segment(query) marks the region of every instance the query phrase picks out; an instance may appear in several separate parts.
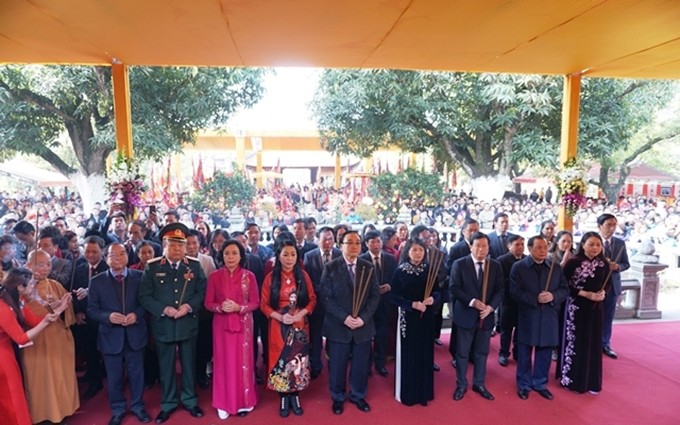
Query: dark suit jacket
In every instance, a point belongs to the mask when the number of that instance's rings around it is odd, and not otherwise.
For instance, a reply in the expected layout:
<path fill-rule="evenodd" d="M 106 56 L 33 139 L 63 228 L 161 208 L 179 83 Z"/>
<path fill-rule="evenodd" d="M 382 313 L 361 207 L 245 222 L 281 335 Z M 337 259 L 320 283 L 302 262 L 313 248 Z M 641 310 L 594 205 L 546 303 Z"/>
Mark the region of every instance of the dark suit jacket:
<path fill-rule="evenodd" d="M 560 305 L 565 301 L 569 293 L 569 288 L 559 263 L 554 263 L 552 274 L 550 273 L 550 261 L 545 261 L 540 265 L 536 263 L 530 255 L 512 265 L 510 276 L 510 293 L 512 297 L 518 304 L 518 323 L 517 327 L 518 343 L 542 347 L 553 347 L 558 345 L 558 333 Z M 544 290 L 550 274 L 550 281 L 548 291 L 552 293 L 554 300 L 550 303 L 538 304 L 538 294 Z"/>
<path fill-rule="evenodd" d="M 51 261 L 52 265 L 52 269 L 49 274 L 48 278 L 55 280 L 61 283 L 64 288 L 68 291 L 70 286 L 71 281 L 73 272 L 73 266 L 72 262 L 68 260 L 55 257 L 52 257 Z"/>
<path fill-rule="evenodd" d="M 259 256 L 247 253 L 246 254 L 246 264 L 245 268 L 250 271 L 255 275 L 257 285 L 259 290 L 261 290 L 262 286 L 265 276 L 263 263 Z"/>
<path fill-rule="evenodd" d="M 503 243 L 501 239 L 495 231 L 493 231 L 488 234 L 489 240 L 489 255 L 492 259 L 496 259 L 502 255 L 508 253 L 507 242 L 507 238 L 506 239 L 506 243 Z M 513 235 L 512 233 L 506 231 L 506 237 Z"/>
<path fill-rule="evenodd" d="M 486 300 L 482 300 L 482 283 L 477 277 L 476 267 L 471 255 L 457 260 L 453 264 L 450 279 L 451 296 L 454 301 L 453 320 L 456 325 L 462 328 L 471 329 L 475 326 L 479 326 L 480 319 L 478 310 L 469 306 L 473 298 L 484 302 L 497 311 L 502 299 L 503 289 L 503 274 L 501 264 L 494 260 L 488 258 L 485 267 L 489 267 Z M 488 330 L 494 327 L 494 314 L 489 314 L 483 322 L 483 329 Z"/>
<path fill-rule="evenodd" d="M 305 241 L 302 248 L 298 247 L 300 259 L 303 259 L 306 253 L 310 252 L 310 251 L 319 247 L 315 244 L 307 241 Z"/>
<path fill-rule="evenodd" d="M 377 280 L 374 271 L 372 280 L 359 310 L 359 316 L 365 325 L 353 331 L 344 324 L 346 317 L 352 314 L 353 292 L 353 284 L 343 256 L 326 263 L 321 280 L 321 292 L 326 312 L 323 328 L 323 334 L 331 341 L 348 343 L 353 340 L 358 343 L 369 341 L 373 338 L 375 331 L 373 316 L 378 306 L 380 299 Z M 355 269 L 356 280 L 363 274 L 365 276 L 374 269 L 372 263 L 357 257 Z"/>
<path fill-rule="evenodd" d="M 125 312 L 122 303 L 123 295 L 121 286 L 110 272 L 100 273 L 91 279 L 89 290 L 88 316 L 99 323 L 97 339 L 97 347 L 103 354 L 112 355 L 120 354 L 123 350 L 125 337 L 133 350 L 139 350 L 145 347 L 147 343 L 147 329 L 145 321 L 145 311 L 138 299 L 138 292 L 143 272 L 127 269 L 127 276 L 124 280 L 125 296 Z M 129 326 L 115 325 L 110 322 L 109 317 L 114 312 L 127 314 L 134 312 L 137 317 L 137 323 Z"/>
<path fill-rule="evenodd" d="M 470 247 L 467 241 L 463 238 L 454 244 L 451 248 L 448 255 L 446 262 L 446 269 L 450 274 L 452 266 L 455 261 L 468 255 L 470 255 Z"/>
<path fill-rule="evenodd" d="M 82 288 L 89 288 L 90 278 L 89 271 L 90 267 L 89 263 L 86 261 L 77 265 L 73 276 L 73 280 L 71 286 L 71 290 L 76 290 Z M 81 312 L 86 313 L 87 311 L 89 295 L 82 300 L 78 301 L 74 294 L 73 301 L 74 312 L 77 313 Z M 108 270 L 108 266 L 104 260 L 102 259 L 97 266 L 92 277 Z"/>
<path fill-rule="evenodd" d="M 377 276 L 378 280 L 378 285 L 380 285 L 391 282 L 393 274 L 397 267 L 397 259 L 392 255 L 382 250 L 380 258 L 381 260 L 381 272 L 382 276 Z M 358 257 L 361 258 L 372 263 L 373 263 L 373 256 L 370 252 L 366 252 Z"/>
<path fill-rule="evenodd" d="M 621 282 L 621 272 L 628 270 L 630 266 L 629 260 L 625 243 L 622 239 L 613 236 L 610 240 L 610 252 L 605 252 L 605 255 L 612 261 L 616 262 L 619 266 L 621 270 L 612 272 L 610 278 L 612 285 L 611 285 L 614 295 L 620 295 L 622 291 Z"/>
<path fill-rule="evenodd" d="M 315 290 L 318 293 L 323 271 L 323 263 L 322 252 L 320 248 L 315 248 L 304 255 L 303 263 L 305 270 L 308 274 Z M 343 255 L 340 249 L 333 247 L 330 252 L 332 261 L 333 260 Z"/>
<path fill-rule="evenodd" d="M 513 301 L 510 295 L 510 285 L 509 287 L 510 272 L 513 265 L 519 260 L 511 253 L 509 252 L 496 259 L 501 265 L 503 270 L 504 280 L 504 301 L 508 300 Z M 525 258 L 525 255 L 522 255 L 522 258 Z"/>
<path fill-rule="evenodd" d="M 183 341 L 196 336 L 198 332 L 198 316 L 204 302 L 207 281 L 203 269 L 197 260 L 186 257 L 181 261 L 177 270 L 173 270 L 166 256 L 149 261 L 143 274 L 139 292 L 139 301 L 152 316 L 151 327 L 155 338 L 159 341 L 168 343 L 172 342 Z M 162 313 L 166 306 L 171 306 L 177 309 L 185 303 L 190 305 L 192 312 L 179 319 L 167 317 Z M 186 290 L 182 299 L 182 292 L 186 280 Z"/>

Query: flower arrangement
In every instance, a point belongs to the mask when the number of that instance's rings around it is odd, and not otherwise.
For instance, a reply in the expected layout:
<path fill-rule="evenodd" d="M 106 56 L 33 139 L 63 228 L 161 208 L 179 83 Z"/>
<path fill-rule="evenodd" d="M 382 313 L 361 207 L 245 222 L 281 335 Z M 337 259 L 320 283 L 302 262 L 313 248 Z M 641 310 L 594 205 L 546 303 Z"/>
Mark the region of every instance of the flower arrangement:
<path fill-rule="evenodd" d="M 139 169 L 139 165 L 130 158 L 125 157 L 119 152 L 109 173 L 107 180 L 110 195 L 109 202 L 123 204 L 122 210 L 126 215 L 128 220 L 134 218 L 136 207 L 142 206 L 142 201 L 141 197 L 147 188 L 144 178 Z"/>
<path fill-rule="evenodd" d="M 565 212 L 568 217 L 574 217 L 580 208 L 585 205 L 586 199 L 587 184 L 584 177 L 585 173 L 585 168 L 575 158 L 571 158 L 564 163 L 562 168 L 556 179 L 556 186 L 561 197 L 561 203 L 565 208 Z"/>

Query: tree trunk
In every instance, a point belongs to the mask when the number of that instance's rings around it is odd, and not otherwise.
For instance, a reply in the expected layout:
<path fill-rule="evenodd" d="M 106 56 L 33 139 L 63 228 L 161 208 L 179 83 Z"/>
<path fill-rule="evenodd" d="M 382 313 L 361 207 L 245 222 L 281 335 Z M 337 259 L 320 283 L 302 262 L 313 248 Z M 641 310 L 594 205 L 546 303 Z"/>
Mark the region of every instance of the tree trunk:
<path fill-rule="evenodd" d="M 103 173 L 98 173 L 86 175 L 81 172 L 76 172 L 70 174 L 67 176 L 77 188 L 83 202 L 83 211 L 86 216 L 89 214 L 94 206 L 95 202 L 99 202 L 103 203 L 108 200 L 108 194 L 105 177 Z"/>

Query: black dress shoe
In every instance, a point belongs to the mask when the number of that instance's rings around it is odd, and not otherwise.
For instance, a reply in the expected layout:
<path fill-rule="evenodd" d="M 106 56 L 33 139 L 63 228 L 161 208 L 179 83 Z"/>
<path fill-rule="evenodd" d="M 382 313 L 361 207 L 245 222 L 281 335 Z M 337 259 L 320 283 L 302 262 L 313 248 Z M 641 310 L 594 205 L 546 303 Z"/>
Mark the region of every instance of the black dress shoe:
<path fill-rule="evenodd" d="M 473 391 L 478 393 L 479 394 L 484 398 L 488 400 L 494 400 L 494 396 L 483 386 L 473 386 L 472 389 Z"/>
<path fill-rule="evenodd" d="M 500 365 L 505 367 L 506 366 L 508 365 L 508 357 L 504 355 L 500 355 L 498 360 Z"/>
<path fill-rule="evenodd" d="M 136 417 L 139 421 L 143 423 L 147 423 L 151 422 L 151 418 L 149 414 L 143 409 L 141 410 L 136 412 L 134 411 L 133 410 L 132 415 Z"/>
<path fill-rule="evenodd" d="M 366 399 L 360 399 L 354 400 L 350 399 L 350 402 L 356 405 L 359 410 L 363 412 L 370 412 L 371 409 L 369 404 L 364 400 Z"/>
<path fill-rule="evenodd" d="M 436 345 L 441 346 L 443 345 L 443 343 L 441 339 L 435 339 L 434 342 Z"/>
<path fill-rule="evenodd" d="M 451 362 L 452 367 L 455 369 L 457 368 L 457 363 L 456 359 L 452 359 Z"/>
<path fill-rule="evenodd" d="M 553 396 L 551 392 L 547 389 L 543 389 L 539 390 L 536 390 L 539 394 L 542 397 L 548 400 L 552 400 L 553 398 Z"/>
<path fill-rule="evenodd" d="M 108 425 L 121 425 L 123 419 L 125 415 L 125 413 L 121 414 L 112 416 L 108 423 Z"/>
<path fill-rule="evenodd" d="M 433 369 L 435 372 L 439 372 L 441 370 L 439 366 L 435 363 L 433 365 Z"/>
<path fill-rule="evenodd" d="M 453 399 L 456 401 L 457 401 L 461 400 L 464 396 L 466 392 L 466 389 L 461 387 L 457 387 L 453 395 Z"/>
<path fill-rule="evenodd" d="M 203 389 L 207 389 L 209 386 L 209 380 L 206 378 L 200 378 L 196 380 L 196 382 L 199 388 Z"/>
<path fill-rule="evenodd" d="M 190 414 L 191 416 L 196 418 L 200 418 L 204 416 L 204 412 L 202 410 L 199 406 L 194 406 L 189 408 L 185 407 L 185 408 Z"/>
<path fill-rule="evenodd" d="M 238 418 L 239 417 L 243 417 L 247 416 L 249 412 L 247 411 L 241 411 L 237 413 Z"/>
<path fill-rule="evenodd" d="M 311 379 L 314 380 L 318 378 L 320 376 L 321 372 L 320 370 L 312 370 L 311 373 Z"/>
<path fill-rule="evenodd" d="M 91 384 L 82 396 L 83 400 L 89 400 L 95 397 L 97 393 L 103 389 L 103 386 L 101 382 L 95 384 Z"/>
<path fill-rule="evenodd" d="M 518 396 L 523 400 L 527 400 L 529 396 L 530 391 L 527 389 L 520 389 L 518 392 Z"/>
<path fill-rule="evenodd" d="M 341 401 L 333 401 L 332 406 L 332 411 L 335 415 L 339 415 L 343 413 L 344 409 L 344 403 Z"/>
<path fill-rule="evenodd" d="M 377 372 L 380 376 L 384 377 L 388 376 L 388 371 L 383 365 L 382 367 L 376 368 Z"/>
<path fill-rule="evenodd" d="M 609 346 L 604 346 L 603 349 L 604 354 L 613 359 L 617 359 L 618 357 L 617 353 Z"/>
<path fill-rule="evenodd" d="M 155 422 L 158 423 L 163 423 L 167 421 L 172 413 L 177 409 L 173 408 L 167 411 L 162 409 L 156 417 Z"/>

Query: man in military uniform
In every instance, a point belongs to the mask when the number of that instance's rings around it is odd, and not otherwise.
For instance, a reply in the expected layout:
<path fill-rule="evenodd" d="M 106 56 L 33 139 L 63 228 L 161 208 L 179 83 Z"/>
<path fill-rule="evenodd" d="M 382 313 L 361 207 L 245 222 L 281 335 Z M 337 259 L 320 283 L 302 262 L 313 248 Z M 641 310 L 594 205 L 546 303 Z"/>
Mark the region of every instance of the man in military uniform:
<path fill-rule="evenodd" d="M 159 233 L 165 248 L 163 256 L 149 261 L 143 274 L 139 292 L 139 301 L 153 318 L 151 326 L 157 347 L 162 391 L 161 400 L 161 410 L 156 419 L 157 424 L 165 422 L 176 409 L 181 399 L 182 406 L 194 417 L 203 417 L 203 412 L 198 405 L 195 387 L 195 351 L 198 328 L 198 314 L 203 305 L 206 287 L 206 278 L 198 259 L 186 256 L 186 238 L 189 229 L 182 223 L 171 223 L 162 228 Z M 182 369 L 181 392 L 179 397 L 174 373 L 177 349 L 179 352 Z"/>

